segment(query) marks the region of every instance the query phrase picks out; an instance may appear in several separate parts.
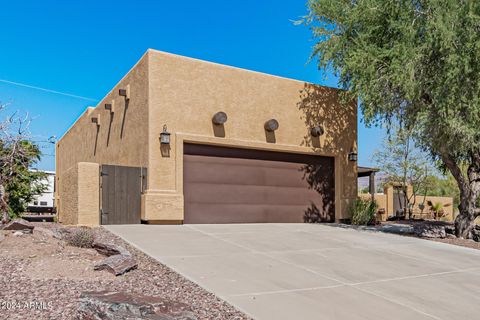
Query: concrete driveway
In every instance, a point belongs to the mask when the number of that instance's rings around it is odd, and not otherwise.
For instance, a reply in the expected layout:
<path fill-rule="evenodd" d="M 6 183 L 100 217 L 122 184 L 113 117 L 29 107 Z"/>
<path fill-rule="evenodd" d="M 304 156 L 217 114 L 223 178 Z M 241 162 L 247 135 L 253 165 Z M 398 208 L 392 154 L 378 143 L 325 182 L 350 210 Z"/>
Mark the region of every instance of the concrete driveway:
<path fill-rule="evenodd" d="M 327 319 L 332 320 L 383 319 L 478 319 L 480 315 L 480 251 L 429 241 L 381 233 L 375 233 L 322 225 L 304 224 L 240 224 L 236 225 L 193 225 L 171 226 L 135 225 L 105 226 L 110 230 L 144 252 L 215 294 L 256 319 Z"/>

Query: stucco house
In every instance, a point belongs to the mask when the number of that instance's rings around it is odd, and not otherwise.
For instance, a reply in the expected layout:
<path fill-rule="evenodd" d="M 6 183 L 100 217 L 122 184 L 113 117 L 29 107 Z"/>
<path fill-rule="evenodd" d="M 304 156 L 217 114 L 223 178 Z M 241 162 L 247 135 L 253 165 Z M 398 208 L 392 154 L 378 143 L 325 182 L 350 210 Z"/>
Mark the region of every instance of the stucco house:
<path fill-rule="evenodd" d="M 138 62 L 96 107 L 89 107 L 56 144 L 57 181 L 56 198 L 59 221 L 68 224 L 88 224 L 161 223 L 165 224 L 196 223 L 299 222 L 336 221 L 348 218 L 348 204 L 357 197 L 357 104 L 355 100 L 341 103 L 340 90 L 148 49 Z"/>

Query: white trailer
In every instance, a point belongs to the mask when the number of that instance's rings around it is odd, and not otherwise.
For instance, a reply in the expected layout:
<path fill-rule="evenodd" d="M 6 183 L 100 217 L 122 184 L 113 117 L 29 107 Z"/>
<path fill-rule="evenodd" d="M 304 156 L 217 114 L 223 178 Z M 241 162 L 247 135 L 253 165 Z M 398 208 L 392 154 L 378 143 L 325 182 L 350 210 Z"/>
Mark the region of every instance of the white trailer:
<path fill-rule="evenodd" d="M 27 211 L 34 213 L 54 213 L 54 203 L 55 175 L 55 171 L 42 171 L 46 174 L 45 181 L 43 181 L 47 186 L 45 190 L 42 194 L 35 196 L 33 200 L 28 204 Z"/>

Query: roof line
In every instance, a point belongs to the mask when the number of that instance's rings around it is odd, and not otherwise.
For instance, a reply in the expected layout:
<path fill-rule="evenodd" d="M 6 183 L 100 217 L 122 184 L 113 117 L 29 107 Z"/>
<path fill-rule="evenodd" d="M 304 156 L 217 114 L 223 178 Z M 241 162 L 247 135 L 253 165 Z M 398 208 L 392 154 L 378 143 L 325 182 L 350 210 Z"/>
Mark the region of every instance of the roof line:
<path fill-rule="evenodd" d="M 346 91 L 346 90 L 339 88 L 332 87 L 314 83 L 302 80 L 290 78 L 259 71 L 252 70 L 235 66 L 220 63 L 186 56 L 178 54 L 168 52 L 150 48 L 146 51 L 156 52 L 157 53 L 169 55 L 184 59 L 197 61 L 201 62 L 229 68 L 252 73 L 259 74 L 265 76 L 278 78 L 286 80 L 294 81 L 312 85 L 319 86 L 335 90 L 342 91 Z"/>

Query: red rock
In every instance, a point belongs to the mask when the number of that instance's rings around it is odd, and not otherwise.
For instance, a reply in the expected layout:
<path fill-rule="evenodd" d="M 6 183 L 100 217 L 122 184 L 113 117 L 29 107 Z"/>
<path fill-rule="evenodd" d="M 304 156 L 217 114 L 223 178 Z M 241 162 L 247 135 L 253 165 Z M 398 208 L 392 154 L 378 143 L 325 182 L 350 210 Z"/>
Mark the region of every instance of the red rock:
<path fill-rule="evenodd" d="M 180 320 L 195 320 L 197 319 L 187 304 L 164 299 L 163 298 L 123 292 L 116 292 L 100 291 L 98 292 L 83 292 L 80 297 L 80 305 L 78 309 L 79 319 L 99 319 L 112 320 L 135 319 Z"/>
<path fill-rule="evenodd" d="M 94 266 L 94 270 L 106 270 L 112 273 L 117 276 L 121 275 L 129 271 L 137 268 L 137 262 L 132 256 L 122 255 L 119 254 L 117 255 L 110 256 L 98 263 Z"/>
<path fill-rule="evenodd" d="M 105 243 L 94 241 L 92 245 L 92 249 L 93 247 L 97 252 L 106 256 L 111 256 L 120 254 L 121 255 L 129 256 L 131 255 L 129 251 L 122 247 L 114 244 L 109 243 Z"/>
<path fill-rule="evenodd" d="M 4 226 L 2 230 L 19 230 L 24 232 L 25 233 L 32 233 L 34 228 L 32 224 L 25 220 L 20 218 L 11 221 Z"/>

